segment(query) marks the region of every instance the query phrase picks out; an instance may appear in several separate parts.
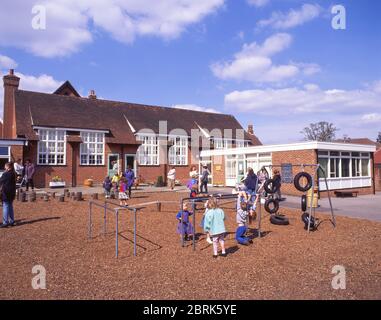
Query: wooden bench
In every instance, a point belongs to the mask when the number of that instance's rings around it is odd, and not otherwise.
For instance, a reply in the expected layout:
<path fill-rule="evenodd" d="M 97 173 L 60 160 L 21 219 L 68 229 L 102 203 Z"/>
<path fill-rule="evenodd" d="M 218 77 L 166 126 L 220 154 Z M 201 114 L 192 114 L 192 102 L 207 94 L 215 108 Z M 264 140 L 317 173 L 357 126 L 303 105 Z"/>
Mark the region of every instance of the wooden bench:
<path fill-rule="evenodd" d="M 357 191 L 335 191 L 334 193 L 336 197 L 342 197 L 340 198 L 351 197 L 357 197 L 359 192 Z"/>

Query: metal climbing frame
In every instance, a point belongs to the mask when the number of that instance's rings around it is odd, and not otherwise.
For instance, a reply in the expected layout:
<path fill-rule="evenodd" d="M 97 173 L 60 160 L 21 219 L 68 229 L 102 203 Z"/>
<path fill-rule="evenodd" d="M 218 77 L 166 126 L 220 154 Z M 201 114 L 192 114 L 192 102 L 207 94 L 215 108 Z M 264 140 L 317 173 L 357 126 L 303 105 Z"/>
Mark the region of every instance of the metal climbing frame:
<path fill-rule="evenodd" d="M 104 202 L 100 203 L 96 201 L 92 200 L 89 203 L 89 210 L 88 233 L 88 238 L 91 239 L 92 237 L 92 212 L 93 206 L 99 207 L 104 209 L 103 234 L 106 234 L 107 230 L 107 212 L 115 213 L 115 254 L 117 259 L 118 257 L 119 245 L 118 241 L 119 235 L 119 211 L 125 210 L 132 211 L 134 216 L 133 221 L 134 229 L 133 234 L 134 256 L 138 255 L 137 254 L 137 212 L 145 208 L 145 206 L 150 205 L 156 204 L 159 212 L 161 209 L 161 203 L 177 203 L 177 201 L 155 201 L 143 203 L 138 204 L 129 206 L 120 206 L 114 202 L 105 200 Z M 111 209 L 110 205 L 115 206 Z"/>
<path fill-rule="evenodd" d="M 295 167 L 300 167 L 303 172 L 305 167 L 310 167 L 314 168 L 314 171 L 312 179 L 312 185 L 311 187 L 312 191 L 312 195 L 310 201 L 309 217 L 308 228 L 308 232 L 310 232 L 310 227 L 311 219 L 312 215 L 315 219 L 315 208 L 313 208 L 314 191 L 316 178 L 320 169 L 323 174 L 324 178 L 330 206 L 332 220 L 330 220 L 334 227 L 336 227 L 336 221 L 333 209 L 332 204 L 329 187 L 328 186 L 327 178 L 325 170 L 319 165 L 321 164 L 306 164 L 296 165 L 290 164 L 290 166 Z M 269 165 L 261 167 L 264 168 L 269 167 L 270 171 L 272 175 L 272 168 L 275 167 L 282 167 L 282 165 Z"/>
<path fill-rule="evenodd" d="M 186 198 L 182 198 L 180 201 L 180 211 L 182 211 L 184 201 L 187 201 L 192 203 L 193 220 L 193 233 L 192 238 L 193 246 L 193 250 L 196 250 L 196 243 L 195 239 L 196 229 L 196 213 L 198 209 L 196 211 L 196 203 L 201 202 L 203 203 L 211 198 L 212 196 L 218 200 L 229 200 L 234 198 L 234 202 L 236 202 L 238 198 L 238 194 L 224 194 L 218 193 L 220 194 L 212 194 L 206 197 L 202 197 L 192 198 L 188 197 Z M 261 233 L 260 229 L 261 225 L 261 206 L 259 206 L 259 210 L 257 211 L 258 221 L 258 233 L 259 237 L 261 237 Z M 184 235 L 183 228 L 181 228 L 181 246 L 184 247 Z M 181 216 L 181 223 L 183 220 L 183 213 Z M 233 201 L 223 203 L 225 204 L 229 203 Z"/>

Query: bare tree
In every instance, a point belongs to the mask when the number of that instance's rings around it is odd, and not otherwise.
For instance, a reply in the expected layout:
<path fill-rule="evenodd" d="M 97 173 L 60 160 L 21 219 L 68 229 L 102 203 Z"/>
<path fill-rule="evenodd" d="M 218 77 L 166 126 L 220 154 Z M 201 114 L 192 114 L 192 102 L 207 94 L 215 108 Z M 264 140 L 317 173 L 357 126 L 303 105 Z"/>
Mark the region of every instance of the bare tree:
<path fill-rule="evenodd" d="M 381 132 L 378 132 L 378 136 L 376 140 L 378 143 L 381 143 Z"/>
<path fill-rule="evenodd" d="M 310 127 L 306 127 L 300 132 L 304 135 L 304 139 L 307 141 L 322 141 L 329 142 L 335 139 L 336 133 L 339 129 L 335 127 L 332 123 L 324 122 L 326 121 L 322 121 L 317 123 L 312 123 L 308 126 Z"/>

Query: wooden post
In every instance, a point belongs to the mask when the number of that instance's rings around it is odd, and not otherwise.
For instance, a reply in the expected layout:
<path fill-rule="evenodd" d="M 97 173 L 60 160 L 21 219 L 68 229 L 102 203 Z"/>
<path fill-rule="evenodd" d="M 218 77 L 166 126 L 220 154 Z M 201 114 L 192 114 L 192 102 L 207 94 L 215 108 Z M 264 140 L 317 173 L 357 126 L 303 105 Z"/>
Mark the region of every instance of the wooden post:
<path fill-rule="evenodd" d="M 156 204 L 157 204 L 157 211 L 160 212 L 161 212 L 161 202 L 158 201 Z"/>

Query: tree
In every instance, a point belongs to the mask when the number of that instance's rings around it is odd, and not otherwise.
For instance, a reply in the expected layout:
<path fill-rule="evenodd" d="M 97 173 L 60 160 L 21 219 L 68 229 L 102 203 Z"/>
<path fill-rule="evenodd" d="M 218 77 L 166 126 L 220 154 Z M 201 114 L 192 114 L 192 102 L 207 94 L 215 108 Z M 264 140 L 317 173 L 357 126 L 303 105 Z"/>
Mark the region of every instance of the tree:
<path fill-rule="evenodd" d="M 308 126 L 310 127 L 306 127 L 300 132 L 304 135 L 304 139 L 307 141 L 322 141 L 329 142 L 335 139 L 336 133 L 339 129 L 335 127 L 332 123 L 324 122 L 326 121 L 322 121 L 317 123 L 312 123 Z"/>
<path fill-rule="evenodd" d="M 378 136 L 376 140 L 378 143 L 381 143 L 381 132 L 378 132 Z"/>

